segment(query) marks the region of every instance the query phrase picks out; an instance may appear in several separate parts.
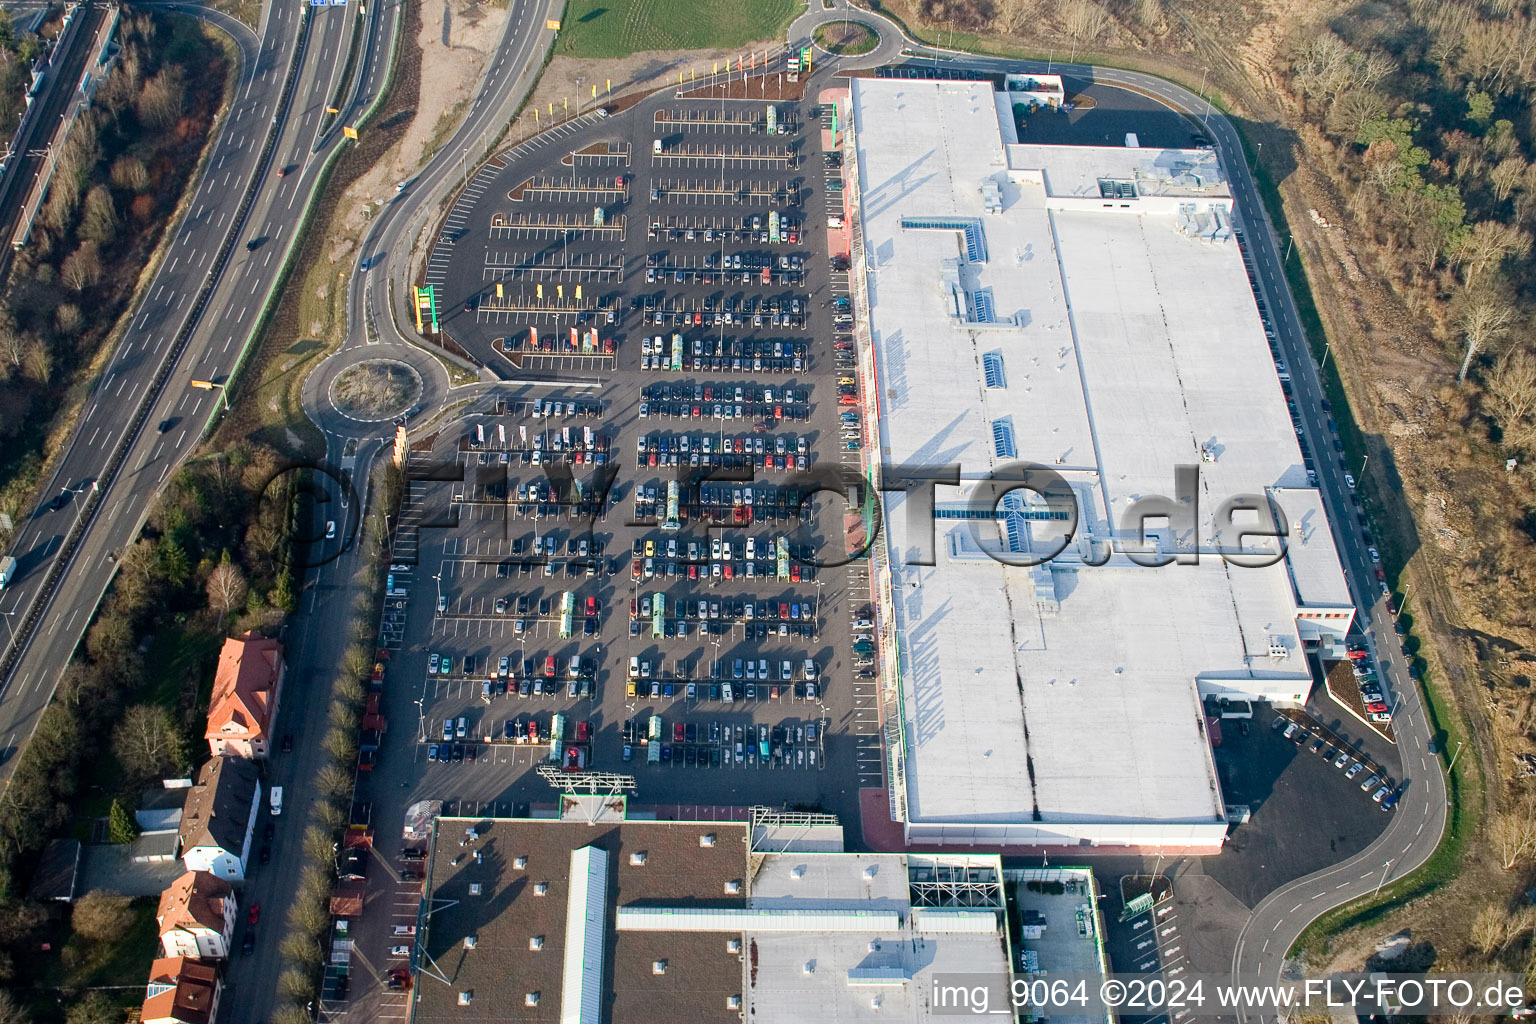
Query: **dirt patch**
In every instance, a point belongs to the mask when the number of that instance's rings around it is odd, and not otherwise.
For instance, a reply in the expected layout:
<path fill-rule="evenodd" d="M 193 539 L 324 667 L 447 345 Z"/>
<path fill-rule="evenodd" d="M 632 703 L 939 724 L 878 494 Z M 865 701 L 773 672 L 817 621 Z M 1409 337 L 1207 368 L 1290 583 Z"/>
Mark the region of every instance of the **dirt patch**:
<path fill-rule="evenodd" d="M 633 99 L 668 85 L 677 85 L 681 73 L 685 86 L 710 73 L 716 66 L 735 61 L 741 52 L 760 51 L 780 45 L 772 40 L 755 41 L 739 50 L 669 51 L 647 51 L 616 59 L 585 59 L 557 56 L 551 60 L 531 97 L 525 115 L 516 127 L 518 137 L 526 137 L 534 132 L 533 108 L 539 111 L 539 127 L 548 127 L 552 110 L 556 121 L 576 114 L 578 109 L 589 110 L 593 104 L 592 87 L 597 86 L 597 103 L 622 106 Z"/>
<path fill-rule="evenodd" d="M 506 25 L 507 7 L 469 0 L 429 0 L 421 5 L 421 24 L 415 40 L 421 59 L 419 100 L 400 140 L 347 190 L 344 201 L 352 211 L 341 225 L 346 236 L 356 234 L 367 221 L 366 211 L 394 197 L 396 183 L 411 176 L 458 125 Z M 330 256 L 339 258 L 354 245 L 350 237 L 340 238 Z"/>
<path fill-rule="evenodd" d="M 815 32 L 815 41 L 817 45 L 831 53 L 838 55 L 857 55 L 871 52 L 878 43 L 878 35 L 868 26 L 855 21 L 829 23 L 818 27 Z"/>
<path fill-rule="evenodd" d="M 338 410 L 355 420 L 378 421 L 395 417 L 407 409 L 421 396 L 421 379 L 408 364 L 391 360 L 368 360 L 349 367 L 336 377 L 331 386 L 331 400 Z"/>

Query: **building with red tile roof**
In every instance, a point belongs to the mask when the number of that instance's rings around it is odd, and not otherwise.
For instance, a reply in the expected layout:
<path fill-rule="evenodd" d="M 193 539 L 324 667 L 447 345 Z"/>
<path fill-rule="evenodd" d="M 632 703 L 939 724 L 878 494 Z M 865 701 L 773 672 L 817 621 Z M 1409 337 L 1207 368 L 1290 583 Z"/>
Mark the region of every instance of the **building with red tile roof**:
<path fill-rule="evenodd" d="M 220 653 L 207 720 L 205 735 L 212 756 L 228 755 L 256 759 L 265 758 L 269 751 L 285 667 L 281 644 L 276 640 L 248 633 L 241 637 L 227 639 Z"/>

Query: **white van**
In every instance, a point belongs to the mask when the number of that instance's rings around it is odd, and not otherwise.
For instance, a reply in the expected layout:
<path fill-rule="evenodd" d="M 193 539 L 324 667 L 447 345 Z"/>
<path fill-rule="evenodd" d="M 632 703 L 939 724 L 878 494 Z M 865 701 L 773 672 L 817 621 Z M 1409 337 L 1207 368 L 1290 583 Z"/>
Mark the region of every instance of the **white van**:
<path fill-rule="evenodd" d="M 270 810 L 273 816 L 280 816 L 283 804 L 283 787 L 279 786 L 272 786 L 269 796 Z"/>

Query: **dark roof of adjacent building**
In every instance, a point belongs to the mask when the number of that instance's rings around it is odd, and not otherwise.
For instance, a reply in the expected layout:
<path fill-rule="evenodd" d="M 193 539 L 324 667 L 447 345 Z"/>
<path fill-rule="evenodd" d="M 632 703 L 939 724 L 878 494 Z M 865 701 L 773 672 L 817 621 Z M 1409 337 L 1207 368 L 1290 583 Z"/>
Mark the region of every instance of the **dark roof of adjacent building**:
<path fill-rule="evenodd" d="M 740 1021 L 739 1011 L 727 1009 L 727 999 L 742 992 L 743 964 L 740 954 L 728 952 L 726 934 L 615 932 L 614 908 L 647 904 L 707 907 L 744 907 L 747 832 L 745 824 L 643 821 L 589 825 L 584 821 L 453 819 L 439 819 L 427 883 L 427 895 L 434 903 L 425 938 L 425 951 L 451 984 L 417 984 L 413 1024 L 457 1022 L 554 1022 L 560 1020 L 563 966 L 567 944 L 566 925 L 572 851 L 588 845 L 608 852 L 602 1020 L 620 1022 L 653 1019 L 669 1022 Z M 478 829 L 480 838 L 466 842 L 465 829 Z M 473 993 L 467 1007 L 457 1002 L 462 991 Z M 525 1005 L 529 992 L 540 993 L 536 1006 Z M 666 973 L 653 973 L 657 960 L 667 961 Z M 543 937 L 540 950 L 529 948 L 534 937 Z M 634 854 L 644 854 L 644 864 L 631 863 Z M 700 843 L 705 835 L 714 835 L 713 846 Z M 735 883 L 737 894 L 727 895 L 727 883 Z M 483 886 L 479 895 L 470 895 L 475 882 Z M 465 948 L 468 935 L 476 948 Z"/>
<path fill-rule="evenodd" d="M 34 899 L 72 901 L 75 895 L 82 853 L 82 844 L 74 838 L 58 838 L 49 842 L 44 849 L 41 860 L 34 875 L 30 894 Z"/>
<path fill-rule="evenodd" d="M 213 845 L 237 854 L 243 848 L 246 828 L 259 787 L 258 771 L 254 763 L 243 758 L 221 756 L 213 758 L 199 771 L 197 784 L 190 790 L 183 812 L 179 834 L 181 849 Z"/>
<path fill-rule="evenodd" d="M 177 829 L 191 788 L 189 784 L 172 787 L 160 787 L 144 790 L 140 795 L 138 807 L 135 812 L 135 819 L 140 828 L 146 831 L 155 831 L 165 829 Z"/>

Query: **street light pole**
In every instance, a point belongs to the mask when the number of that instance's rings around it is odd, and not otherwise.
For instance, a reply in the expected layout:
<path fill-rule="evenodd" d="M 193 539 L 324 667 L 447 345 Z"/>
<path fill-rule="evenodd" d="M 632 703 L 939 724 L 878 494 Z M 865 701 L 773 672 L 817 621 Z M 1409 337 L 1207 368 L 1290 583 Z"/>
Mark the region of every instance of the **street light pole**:
<path fill-rule="evenodd" d="M 1390 867 L 1391 861 L 1389 860 L 1384 863 L 1382 875 L 1373 893 L 1373 896 L 1378 895 L 1384 884 L 1386 879 L 1387 873 Z"/>
<path fill-rule="evenodd" d="M 1453 772 L 1455 762 L 1463 746 L 1462 742 L 1458 741 L 1456 749 L 1453 753 L 1453 756 L 1447 768 L 1448 775 L 1452 770 Z"/>
<path fill-rule="evenodd" d="M 225 411 L 229 412 L 229 405 L 227 399 L 227 390 L 225 385 L 209 380 L 204 380 L 194 379 L 189 382 L 192 387 L 203 390 L 214 390 L 218 391 Z"/>

